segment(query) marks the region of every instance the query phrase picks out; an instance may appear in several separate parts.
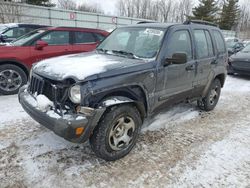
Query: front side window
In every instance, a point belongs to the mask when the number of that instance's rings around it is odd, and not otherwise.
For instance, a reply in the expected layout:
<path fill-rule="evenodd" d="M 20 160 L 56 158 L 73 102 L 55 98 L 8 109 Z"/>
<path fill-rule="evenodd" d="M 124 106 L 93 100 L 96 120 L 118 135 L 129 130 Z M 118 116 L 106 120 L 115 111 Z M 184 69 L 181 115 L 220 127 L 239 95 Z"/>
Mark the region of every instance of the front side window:
<path fill-rule="evenodd" d="M 164 35 L 164 31 L 163 29 L 149 28 L 143 28 L 139 27 L 137 28 L 121 28 L 117 29 L 113 32 L 101 43 L 97 49 L 98 51 L 100 50 L 110 52 L 114 55 L 127 55 L 132 57 L 143 58 L 155 58 L 160 48 L 162 40 Z"/>
<path fill-rule="evenodd" d="M 33 31 L 28 33 L 17 39 L 12 42 L 12 45 L 17 46 L 21 46 L 26 44 L 27 43 L 31 40 L 46 32 L 48 30 L 35 30 Z"/>
<path fill-rule="evenodd" d="M 77 44 L 90 43 L 94 43 L 96 42 L 95 38 L 92 33 L 88 32 L 75 32 L 75 43 Z"/>
<path fill-rule="evenodd" d="M 219 31 L 215 30 L 214 29 L 213 34 L 216 42 L 216 46 L 219 53 L 225 53 L 226 51 L 226 49 L 224 43 L 223 37 Z M 229 47 L 232 45 L 228 45 Z"/>
<path fill-rule="evenodd" d="M 24 27 L 15 27 L 17 28 L 12 28 L 3 33 L 3 35 L 7 36 L 9 38 L 17 38 L 27 33 L 26 32 L 26 31 Z"/>
<path fill-rule="evenodd" d="M 46 42 L 50 45 L 64 45 L 69 44 L 69 32 L 67 31 L 53 31 L 51 32 L 50 32 L 44 36 L 40 38 L 42 39 L 39 40 L 42 40 Z"/>
<path fill-rule="evenodd" d="M 185 53 L 187 56 L 188 60 L 191 60 L 192 58 L 192 48 L 190 35 L 188 30 L 178 30 L 180 31 L 176 31 L 171 37 L 168 47 L 168 56 L 171 57 L 172 57 L 174 53 Z"/>

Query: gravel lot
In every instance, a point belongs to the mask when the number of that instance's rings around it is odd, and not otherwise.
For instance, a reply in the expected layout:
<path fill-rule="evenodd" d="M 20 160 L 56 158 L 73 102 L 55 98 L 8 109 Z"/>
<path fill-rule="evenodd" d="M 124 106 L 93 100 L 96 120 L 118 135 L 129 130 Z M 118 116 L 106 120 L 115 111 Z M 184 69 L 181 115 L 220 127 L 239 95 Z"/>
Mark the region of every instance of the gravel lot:
<path fill-rule="evenodd" d="M 22 109 L 18 103 L 17 96 L 0 96 L 0 187 L 99 187 L 250 187 L 250 78 L 228 76 L 218 105 L 214 111 L 207 113 L 199 111 L 194 104 L 182 104 L 168 109 L 145 123 L 137 145 L 127 157 L 115 162 L 106 162 L 95 157 L 88 144 L 75 144 L 65 141 L 31 119 Z"/>

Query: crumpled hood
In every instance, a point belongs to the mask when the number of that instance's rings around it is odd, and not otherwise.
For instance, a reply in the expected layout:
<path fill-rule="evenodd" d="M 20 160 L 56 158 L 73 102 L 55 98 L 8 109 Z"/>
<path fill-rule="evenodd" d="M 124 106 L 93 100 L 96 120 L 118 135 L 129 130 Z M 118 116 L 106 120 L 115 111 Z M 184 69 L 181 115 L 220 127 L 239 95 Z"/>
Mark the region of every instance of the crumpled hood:
<path fill-rule="evenodd" d="M 99 54 L 96 52 L 92 52 L 88 53 L 85 53 L 69 55 L 52 58 L 41 61 L 34 66 L 33 71 L 34 72 L 42 76 L 57 80 L 63 80 L 67 78 L 72 78 L 78 81 L 84 80 L 88 77 L 102 73 L 115 70 L 133 66 L 140 64 L 145 64 L 144 60 L 135 59 L 131 59 L 118 56 L 103 54 Z"/>

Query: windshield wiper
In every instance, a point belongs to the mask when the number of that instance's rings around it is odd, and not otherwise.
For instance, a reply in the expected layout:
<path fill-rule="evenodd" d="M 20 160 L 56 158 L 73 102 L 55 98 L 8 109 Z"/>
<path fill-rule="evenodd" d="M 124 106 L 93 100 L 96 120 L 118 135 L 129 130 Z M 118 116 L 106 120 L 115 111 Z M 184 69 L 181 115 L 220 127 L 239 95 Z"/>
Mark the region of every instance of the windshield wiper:
<path fill-rule="evenodd" d="M 122 50 L 112 50 L 113 53 L 119 54 L 131 57 L 132 58 L 137 58 L 133 53 L 124 51 Z"/>
<path fill-rule="evenodd" d="M 100 52 L 106 53 L 108 51 L 102 48 L 98 48 L 96 49 L 99 53 Z"/>

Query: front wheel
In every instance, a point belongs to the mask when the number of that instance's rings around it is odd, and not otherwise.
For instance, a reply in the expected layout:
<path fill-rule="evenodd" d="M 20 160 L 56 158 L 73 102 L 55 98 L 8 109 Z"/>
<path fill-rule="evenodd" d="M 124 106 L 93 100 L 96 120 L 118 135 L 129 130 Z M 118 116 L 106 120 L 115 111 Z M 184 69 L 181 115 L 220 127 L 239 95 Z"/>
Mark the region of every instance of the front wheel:
<path fill-rule="evenodd" d="M 27 77 L 25 73 L 20 67 L 10 64 L 5 64 L 0 66 L 0 94 L 8 95 L 12 94 L 16 94 L 19 90 L 20 87 L 27 83 Z"/>
<path fill-rule="evenodd" d="M 197 104 L 199 108 L 206 111 L 210 111 L 214 109 L 218 102 L 220 96 L 221 90 L 221 84 L 219 79 L 215 79 L 212 83 L 206 96 L 202 99 L 197 101 Z"/>
<path fill-rule="evenodd" d="M 134 106 L 130 105 L 118 105 L 120 106 L 115 106 L 108 110 L 104 115 L 94 131 L 90 139 L 90 144 L 93 150 L 97 156 L 107 161 L 113 161 L 121 158 L 128 154 L 131 151 L 135 144 L 139 133 L 142 122 L 140 114 Z"/>

